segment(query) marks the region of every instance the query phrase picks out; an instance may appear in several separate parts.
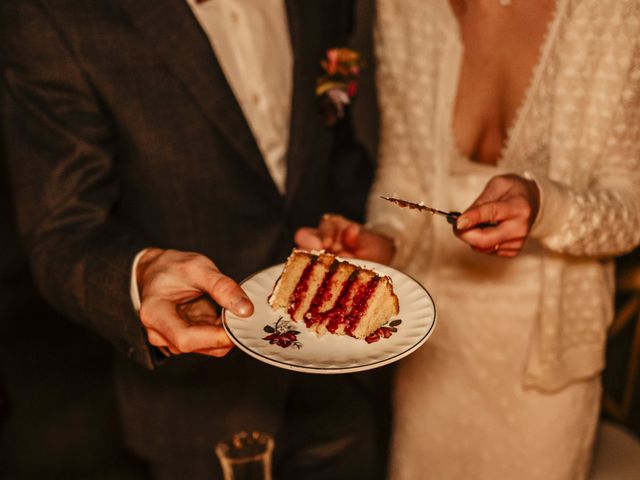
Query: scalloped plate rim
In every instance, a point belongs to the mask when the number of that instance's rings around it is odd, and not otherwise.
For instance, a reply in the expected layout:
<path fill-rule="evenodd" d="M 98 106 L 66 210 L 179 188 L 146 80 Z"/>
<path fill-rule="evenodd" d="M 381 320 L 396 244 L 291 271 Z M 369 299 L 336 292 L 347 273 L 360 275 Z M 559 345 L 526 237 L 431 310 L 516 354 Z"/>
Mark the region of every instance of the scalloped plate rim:
<path fill-rule="evenodd" d="M 222 325 L 234 344 L 241 350 L 255 359 L 270 365 L 287 370 L 305 373 L 322 374 L 332 374 L 351 373 L 375 369 L 395 362 L 411 354 L 425 343 L 434 331 L 437 321 L 437 310 L 432 297 L 428 290 L 411 276 L 385 265 L 370 261 L 349 258 L 345 260 L 362 266 L 366 266 L 391 277 L 395 284 L 394 276 L 400 275 L 405 277 L 419 289 L 428 300 L 432 311 L 432 318 L 422 335 L 407 347 L 400 351 L 387 355 L 381 355 L 382 358 L 365 363 L 346 366 L 313 366 L 281 360 L 260 352 L 244 343 L 229 324 L 229 317 L 236 317 L 225 309 L 222 310 Z M 282 270 L 284 263 L 280 263 L 263 269 L 250 275 L 240 282 L 241 286 L 261 275 L 267 274 L 270 270 L 278 268 Z M 270 293 L 270 289 L 265 292 L 265 297 Z M 306 329 L 305 325 L 300 325 L 300 329 Z M 289 316 L 283 312 L 282 316 Z M 381 339 L 381 343 L 388 339 Z M 274 314 L 279 315 L 272 310 Z"/>

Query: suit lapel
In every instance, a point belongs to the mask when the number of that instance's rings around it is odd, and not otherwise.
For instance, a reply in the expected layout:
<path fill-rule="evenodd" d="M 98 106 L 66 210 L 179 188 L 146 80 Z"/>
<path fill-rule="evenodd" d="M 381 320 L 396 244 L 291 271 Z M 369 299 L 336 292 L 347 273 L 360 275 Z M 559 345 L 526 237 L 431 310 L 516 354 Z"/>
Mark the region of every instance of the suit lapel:
<path fill-rule="evenodd" d="M 256 142 L 207 38 L 185 1 L 167 0 L 118 0 L 137 28 L 148 38 L 150 47 L 155 48 L 173 74 L 178 78 L 209 120 L 221 131 L 256 173 L 276 190 Z"/>
<path fill-rule="evenodd" d="M 286 4 L 294 59 L 293 88 L 291 111 L 290 136 L 287 160 L 287 176 L 286 189 L 288 202 L 292 201 L 299 185 L 304 169 L 304 162 L 310 158 L 313 147 L 311 135 L 318 124 L 312 120 L 314 115 L 318 115 L 314 92 L 316 76 L 320 59 L 317 54 L 319 42 L 322 37 L 318 31 L 322 23 L 314 10 L 314 1 L 286 0 Z M 304 19 L 310 20 L 303 23 Z"/>

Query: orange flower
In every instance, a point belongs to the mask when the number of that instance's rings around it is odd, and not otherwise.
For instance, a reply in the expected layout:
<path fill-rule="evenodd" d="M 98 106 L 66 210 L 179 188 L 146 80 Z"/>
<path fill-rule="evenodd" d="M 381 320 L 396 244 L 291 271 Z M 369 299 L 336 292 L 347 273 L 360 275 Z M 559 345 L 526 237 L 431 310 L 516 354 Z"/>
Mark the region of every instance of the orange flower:
<path fill-rule="evenodd" d="M 326 51 L 326 58 L 319 62 L 325 73 L 317 80 L 316 95 L 321 97 L 321 103 L 325 109 L 327 124 L 331 125 L 344 116 L 346 106 L 350 104 L 350 100 L 357 94 L 358 88 L 357 82 L 363 65 L 360 54 L 354 50 L 346 48 L 332 48 Z"/>

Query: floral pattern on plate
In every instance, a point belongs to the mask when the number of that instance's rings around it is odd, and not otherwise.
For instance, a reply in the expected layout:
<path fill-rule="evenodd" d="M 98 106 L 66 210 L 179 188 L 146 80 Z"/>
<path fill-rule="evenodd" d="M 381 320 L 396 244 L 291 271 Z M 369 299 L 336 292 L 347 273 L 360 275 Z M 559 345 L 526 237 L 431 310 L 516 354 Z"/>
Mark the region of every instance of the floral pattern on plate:
<path fill-rule="evenodd" d="M 263 340 L 267 340 L 270 344 L 275 344 L 283 348 L 287 348 L 292 346 L 298 349 L 302 348 L 302 344 L 296 337 L 301 333 L 293 327 L 290 320 L 285 320 L 284 317 L 279 317 L 275 324 L 271 325 L 265 325 L 263 329 L 266 333 L 270 334 L 263 338 Z"/>

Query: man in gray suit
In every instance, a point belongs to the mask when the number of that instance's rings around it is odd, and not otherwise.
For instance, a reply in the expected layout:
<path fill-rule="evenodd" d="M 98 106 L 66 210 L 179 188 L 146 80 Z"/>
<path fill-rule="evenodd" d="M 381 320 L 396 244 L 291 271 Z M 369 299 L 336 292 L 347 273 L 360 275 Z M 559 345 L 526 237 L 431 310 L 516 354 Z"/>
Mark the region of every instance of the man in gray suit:
<path fill-rule="evenodd" d="M 3 79 L 9 92 L 5 126 L 9 164 L 21 232 L 39 288 L 54 307 L 108 339 L 121 354 L 117 366 L 118 390 L 126 437 L 133 450 L 150 463 L 156 478 L 220 478 L 212 448 L 217 441 L 241 430 L 262 430 L 276 436 L 276 470 L 279 478 L 332 479 L 370 479 L 382 474 L 377 425 L 382 416 L 375 409 L 376 384 L 363 376 L 308 376 L 266 366 L 235 350 L 216 319 L 220 305 L 246 317 L 254 308 L 236 282 L 256 271 L 286 259 L 296 228 L 315 224 L 325 210 L 360 216 L 370 175 L 364 154 L 353 139 L 347 121 L 327 128 L 313 95 L 320 61 L 328 48 L 345 45 L 351 22 L 351 2 L 340 0 L 278 0 L 221 2 L 214 0 L 18 0 L 0 6 L 0 37 Z M 347 191 L 336 191 L 333 173 L 360 164 Z M 356 192 L 356 202 L 347 206 L 341 201 Z"/>

